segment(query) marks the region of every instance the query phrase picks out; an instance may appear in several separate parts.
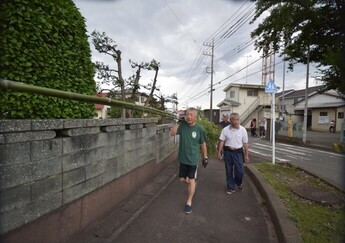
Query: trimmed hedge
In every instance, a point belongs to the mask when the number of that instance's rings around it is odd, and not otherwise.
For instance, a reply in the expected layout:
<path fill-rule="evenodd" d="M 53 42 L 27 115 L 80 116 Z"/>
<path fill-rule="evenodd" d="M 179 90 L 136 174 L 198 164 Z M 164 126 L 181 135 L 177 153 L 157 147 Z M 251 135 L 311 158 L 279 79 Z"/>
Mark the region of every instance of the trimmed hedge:
<path fill-rule="evenodd" d="M 0 0 L 0 78 L 45 87 L 91 95 L 96 95 L 96 85 L 94 79 L 94 67 L 91 60 L 91 52 L 86 33 L 85 20 L 71 0 L 61 0 L 57 1 L 45 0 Z M 32 94 L 5 92 L 0 90 L 0 119 L 20 119 L 75 118 L 92 118 L 95 114 L 94 104 L 76 102 L 63 99 Z"/>

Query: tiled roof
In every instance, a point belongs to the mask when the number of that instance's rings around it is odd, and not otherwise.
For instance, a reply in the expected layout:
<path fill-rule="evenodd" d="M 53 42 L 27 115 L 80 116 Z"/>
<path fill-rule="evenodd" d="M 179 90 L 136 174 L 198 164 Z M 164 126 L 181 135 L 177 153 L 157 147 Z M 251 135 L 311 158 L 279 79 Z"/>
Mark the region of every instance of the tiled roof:
<path fill-rule="evenodd" d="M 285 96 L 295 91 L 294 89 L 290 89 L 288 90 L 284 90 L 284 96 L 287 97 Z M 276 95 L 276 97 L 282 96 L 283 95 L 283 91 L 279 92 L 278 92 L 274 95 Z"/>
<path fill-rule="evenodd" d="M 285 94 L 285 99 L 301 97 L 304 97 L 305 95 L 305 89 L 300 89 L 302 90 L 297 90 L 286 95 Z M 310 95 L 310 94 L 319 90 L 324 87 L 322 84 L 321 86 L 317 86 L 311 87 L 308 88 L 308 95 Z"/>
<path fill-rule="evenodd" d="M 240 102 L 228 99 L 225 99 L 216 105 L 219 107 L 224 104 L 227 105 L 233 105 L 237 106 L 242 104 Z"/>

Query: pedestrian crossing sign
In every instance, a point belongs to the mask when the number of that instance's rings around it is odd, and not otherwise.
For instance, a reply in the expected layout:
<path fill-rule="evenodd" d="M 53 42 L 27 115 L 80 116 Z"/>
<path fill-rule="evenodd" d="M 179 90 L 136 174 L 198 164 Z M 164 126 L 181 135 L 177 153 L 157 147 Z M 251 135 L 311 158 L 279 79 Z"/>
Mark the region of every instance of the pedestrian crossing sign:
<path fill-rule="evenodd" d="M 276 93 L 278 89 L 273 80 L 271 78 L 268 83 L 265 87 L 265 93 Z"/>

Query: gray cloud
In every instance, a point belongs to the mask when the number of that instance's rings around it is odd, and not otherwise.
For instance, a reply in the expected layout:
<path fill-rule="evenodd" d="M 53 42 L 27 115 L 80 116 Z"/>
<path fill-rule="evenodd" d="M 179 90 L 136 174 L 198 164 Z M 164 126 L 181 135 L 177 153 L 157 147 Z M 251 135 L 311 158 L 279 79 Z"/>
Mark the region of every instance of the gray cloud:
<path fill-rule="evenodd" d="M 210 41 L 210 37 L 230 19 L 235 18 L 247 7 L 240 9 L 245 1 L 207 0 L 167 0 L 163 1 L 149 0 L 119 0 L 115 1 L 107 0 L 100 1 L 84 0 L 73 0 L 85 18 L 89 34 L 94 30 L 103 31 L 116 42 L 123 55 L 124 77 L 129 77 L 133 73 L 128 64 L 128 59 L 140 62 L 154 59 L 162 63 L 158 79 L 162 94 L 169 95 L 177 91 L 180 102 L 193 106 L 201 106 L 209 109 L 209 95 L 204 91 L 199 99 L 190 100 L 190 98 L 209 88 L 210 76 L 205 71 L 207 66 L 211 65 L 211 58 L 202 54 L 209 51 L 203 44 Z M 214 83 L 224 80 L 219 84 L 215 85 L 214 106 L 224 98 L 223 87 L 231 82 L 246 83 L 262 83 L 260 70 L 263 62 L 259 61 L 238 73 L 243 67 L 259 58 L 260 54 L 256 52 L 252 46 L 238 52 L 238 48 L 243 47 L 245 42 L 250 40 L 250 32 L 257 26 L 246 23 L 220 45 L 216 45 L 215 52 L 215 66 Z M 298 65 L 294 72 L 286 73 L 286 87 L 291 88 L 303 88 L 305 84 L 305 69 L 304 65 Z M 102 61 L 110 65 L 114 65 L 114 61 L 105 56 L 100 54 L 93 50 L 93 60 Z M 276 66 L 276 78 L 278 87 L 282 85 L 282 63 Z M 154 73 L 144 72 L 142 76 L 142 82 L 151 82 Z M 200 64 L 196 70 L 196 63 Z M 275 63 L 279 62 L 278 56 Z"/>

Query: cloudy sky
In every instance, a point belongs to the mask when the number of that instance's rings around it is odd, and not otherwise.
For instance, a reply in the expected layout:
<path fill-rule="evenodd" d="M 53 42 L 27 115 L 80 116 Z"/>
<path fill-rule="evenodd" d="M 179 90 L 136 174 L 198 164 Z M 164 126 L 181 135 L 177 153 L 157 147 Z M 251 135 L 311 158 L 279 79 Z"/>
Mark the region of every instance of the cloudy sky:
<path fill-rule="evenodd" d="M 249 1 L 233 0 L 73 0 L 86 20 L 88 34 L 95 30 L 105 33 L 115 41 L 122 54 L 123 77 L 127 78 L 133 75 L 134 71 L 130 66 L 128 60 L 139 62 L 148 62 L 154 59 L 161 63 L 158 78 L 159 95 L 169 96 L 176 92 L 179 100 L 179 109 L 200 106 L 204 109 L 210 109 L 210 90 L 211 78 L 210 74 L 211 60 L 211 45 L 213 39 L 214 43 L 213 109 L 218 108 L 216 105 L 224 99 L 225 95 L 223 89 L 230 83 L 239 83 L 262 84 L 262 61 L 259 53 L 255 50 L 249 33 L 256 27 L 259 22 L 249 24 L 254 12 L 254 3 Z M 286 71 L 285 80 L 285 89 L 303 89 L 306 85 L 306 67 L 302 65 L 297 65 L 293 72 Z M 283 87 L 283 64 L 277 55 L 275 61 L 275 75 L 274 79 L 277 86 Z M 115 68 L 114 61 L 108 56 L 98 53 L 90 43 L 93 61 L 101 61 Z M 154 77 L 154 71 L 142 71 L 141 84 L 150 83 Z M 311 66 L 309 86 L 321 85 L 314 80 L 314 70 Z"/>

